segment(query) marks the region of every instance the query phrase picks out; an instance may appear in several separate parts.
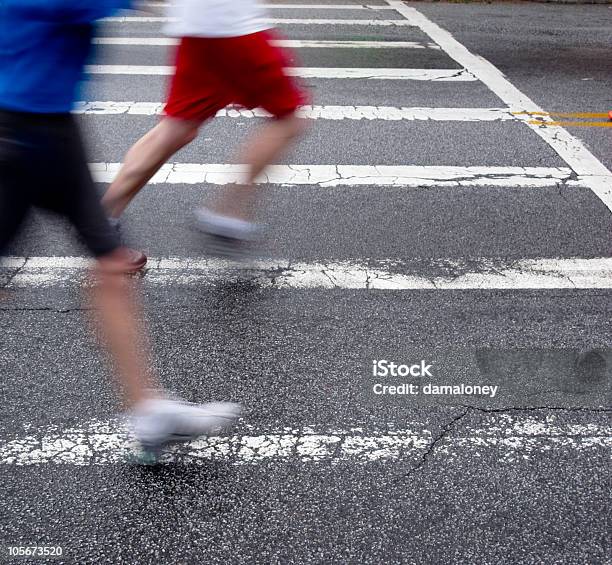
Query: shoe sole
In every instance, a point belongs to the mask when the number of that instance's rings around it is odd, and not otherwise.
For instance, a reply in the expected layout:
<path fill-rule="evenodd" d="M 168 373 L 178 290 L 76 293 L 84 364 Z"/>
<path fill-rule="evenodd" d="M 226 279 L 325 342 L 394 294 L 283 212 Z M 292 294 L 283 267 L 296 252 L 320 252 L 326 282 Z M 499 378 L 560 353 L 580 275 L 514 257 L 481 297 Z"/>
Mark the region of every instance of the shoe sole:
<path fill-rule="evenodd" d="M 201 232 L 205 239 L 205 249 L 210 255 L 224 259 L 240 261 L 244 260 L 250 257 L 252 253 L 249 247 L 250 242 L 244 240 L 222 236 L 205 232 Z"/>
<path fill-rule="evenodd" d="M 211 414 L 211 417 L 215 417 L 220 420 L 225 420 L 205 432 L 193 435 L 182 435 L 174 434 L 168 437 L 165 441 L 158 444 L 145 444 L 140 441 L 140 451 L 132 456 L 132 459 L 135 463 L 143 465 L 154 465 L 158 463 L 165 449 L 173 445 L 181 443 L 186 443 L 200 438 L 220 435 L 232 429 L 239 418 L 242 411 L 240 407 L 236 406 L 231 414 Z"/>

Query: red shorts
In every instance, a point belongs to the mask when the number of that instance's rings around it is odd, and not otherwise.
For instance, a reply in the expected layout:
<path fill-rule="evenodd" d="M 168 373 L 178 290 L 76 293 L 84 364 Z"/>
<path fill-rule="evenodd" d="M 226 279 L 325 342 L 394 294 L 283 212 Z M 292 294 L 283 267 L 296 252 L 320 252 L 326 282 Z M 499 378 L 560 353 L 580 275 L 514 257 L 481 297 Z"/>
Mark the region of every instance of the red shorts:
<path fill-rule="evenodd" d="M 276 37 L 270 30 L 237 37 L 209 38 L 188 37 L 182 38 L 176 54 L 176 69 L 171 84 L 165 111 L 166 115 L 183 119 L 202 122 L 214 116 L 217 111 L 230 104 L 236 104 L 249 108 L 261 107 L 274 116 L 280 118 L 293 113 L 298 106 L 307 102 L 307 96 L 294 79 L 286 74 L 284 70 L 288 60 L 284 52 L 270 43 Z"/>

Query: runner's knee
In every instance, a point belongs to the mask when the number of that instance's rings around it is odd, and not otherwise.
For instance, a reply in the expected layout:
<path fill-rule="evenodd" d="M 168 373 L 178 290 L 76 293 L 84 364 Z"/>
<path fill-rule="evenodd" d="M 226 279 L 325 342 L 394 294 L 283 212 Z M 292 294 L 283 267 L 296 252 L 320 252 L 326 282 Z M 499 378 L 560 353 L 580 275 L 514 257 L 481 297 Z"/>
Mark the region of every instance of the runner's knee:
<path fill-rule="evenodd" d="M 163 122 L 163 128 L 160 133 L 163 144 L 172 149 L 177 150 L 190 143 L 197 137 L 199 129 L 199 123 L 190 121 L 171 118 L 166 118 Z"/>
<path fill-rule="evenodd" d="M 298 117 L 295 112 L 280 118 L 279 118 L 277 123 L 281 124 L 284 128 L 285 134 L 288 138 L 294 138 L 299 136 L 303 134 L 308 128 L 307 120 Z"/>

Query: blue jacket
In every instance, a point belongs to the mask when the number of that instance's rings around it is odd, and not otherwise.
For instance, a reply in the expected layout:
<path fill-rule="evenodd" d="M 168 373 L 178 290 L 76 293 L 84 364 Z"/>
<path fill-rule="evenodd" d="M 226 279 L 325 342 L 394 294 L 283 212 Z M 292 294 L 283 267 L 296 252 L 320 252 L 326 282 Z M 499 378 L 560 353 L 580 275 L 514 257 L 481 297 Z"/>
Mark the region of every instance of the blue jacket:
<path fill-rule="evenodd" d="M 90 53 L 94 21 L 130 6 L 130 0 L 0 0 L 0 108 L 4 109 L 38 113 L 61 113 L 70 111 L 77 94 L 79 84 L 83 77 L 84 67 Z"/>

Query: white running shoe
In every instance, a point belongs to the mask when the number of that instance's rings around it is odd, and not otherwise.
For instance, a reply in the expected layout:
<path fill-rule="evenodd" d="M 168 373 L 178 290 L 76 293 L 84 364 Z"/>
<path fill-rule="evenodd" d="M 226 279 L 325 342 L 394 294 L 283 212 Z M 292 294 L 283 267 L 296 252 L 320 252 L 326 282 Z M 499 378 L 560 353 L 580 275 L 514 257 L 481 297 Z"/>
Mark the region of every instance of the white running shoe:
<path fill-rule="evenodd" d="M 208 237 L 207 248 L 213 255 L 233 259 L 242 259 L 249 255 L 250 249 L 256 240 L 261 230 L 261 226 L 255 223 L 219 214 L 203 206 L 194 211 L 196 228 Z"/>
<path fill-rule="evenodd" d="M 136 408 L 130 418 L 130 424 L 135 437 L 142 447 L 144 451 L 156 457 L 160 454 L 164 447 L 171 443 L 189 441 L 202 436 L 210 436 L 219 435 L 231 429 L 241 414 L 241 405 L 228 402 L 212 402 L 199 405 L 181 401 L 158 398 L 149 400 Z"/>

